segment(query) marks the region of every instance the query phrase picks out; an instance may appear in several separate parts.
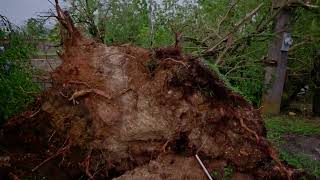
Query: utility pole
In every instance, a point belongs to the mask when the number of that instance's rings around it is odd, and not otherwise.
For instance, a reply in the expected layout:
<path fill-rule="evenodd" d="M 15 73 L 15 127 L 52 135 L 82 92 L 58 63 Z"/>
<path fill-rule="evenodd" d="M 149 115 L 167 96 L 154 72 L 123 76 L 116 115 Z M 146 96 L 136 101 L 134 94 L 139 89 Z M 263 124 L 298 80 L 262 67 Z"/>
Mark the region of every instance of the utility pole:
<path fill-rule="evenodd" d="M 292 15 L 293 11 L 291 7 L 289 7 L 286 0 L 273 0 L 273 11 L 274 13 L 278 12 L 278 14 L 275 18 L 275 23 L 274 32 L 275 36 L 269 48 L 267 60 L 265 71 L 265 79 L 264 83 L 265 87 L 265 91 L 262 98 L 262 112 L 268 114 L 278 114 L 280 111 L 281 101 L 283 93 L 283 90 L 286 78 L 286 74 L 288 58 L 288 52 L 289 48 L 292 43 L 289 26 L 290 24 L 290 18 Z"/>

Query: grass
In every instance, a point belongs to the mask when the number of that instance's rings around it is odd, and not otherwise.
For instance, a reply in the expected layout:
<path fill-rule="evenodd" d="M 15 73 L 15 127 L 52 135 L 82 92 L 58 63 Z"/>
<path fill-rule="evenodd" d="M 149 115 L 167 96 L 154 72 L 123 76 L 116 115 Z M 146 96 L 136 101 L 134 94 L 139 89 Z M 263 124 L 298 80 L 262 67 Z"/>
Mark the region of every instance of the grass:
<path fill-rule="evenodd" d="M 302 154 L 293 154 L 286 151 L 281 148 L 281 145 L 285 143 L 282 137 L 286 134 L 304 135 L 307 136 L 316 135 L 320 135 L 320 123 L 303 117 L 278 116 L 274 117 L 265 117 L 265 121 L 268 132 L 268 138 L 278 149 L 281 159 L 285 161 L 289 164 L 299 169 L 302 169 L 311 175 L 315 176 L 319 178 L 320 176 L 320 162 L 313 160 L 309 158 L 305 155 L 301 153 Z"/>
<path fill-rule="evenodd" d="M 229 166 L 228 166 L 224 168 L 223 171 L 223 175 L 222 180 L 230 180 L 233 174 L 233 168 Z M 212 173 L 212 177 L 216 178 L 215 179 L 219 176 L 219 172 L 217 171 L 213 171 Z"/>
<path fill-rule="evenodd" d="M 297 168 L 305 171 L 311 175 L 316 176 L 318 179 L 320 176 L 320 162 L 318 161 L 312 160 L 304 155 L 300 154 L 292 154 L 288 152 L 284 151 L 280 151 L 280 157 L 281 159 L 286 161 L 287 163 L 296 167 Z"/>

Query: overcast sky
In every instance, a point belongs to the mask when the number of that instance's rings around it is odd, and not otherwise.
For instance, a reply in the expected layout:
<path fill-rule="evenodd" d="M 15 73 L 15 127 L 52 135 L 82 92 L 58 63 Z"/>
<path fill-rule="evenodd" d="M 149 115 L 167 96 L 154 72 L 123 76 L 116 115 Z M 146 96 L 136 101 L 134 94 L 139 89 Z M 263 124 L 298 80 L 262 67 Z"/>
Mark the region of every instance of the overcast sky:
<path fill-rule="evenodd" d="M 37 13 L 41 12 L 45 12 L 49 10 L 49 8 L 52 8 L 52 5 L 46 0 L 0 0 L 0 14 L 1 14 L 9 18 L 9 20 L 15 24 L 19 25 L 23 24 L 25 20 L 32 17 L 36 17 Z"/>
<path fill-rule="evenodd" d="M 5 16 L 12 22 L 17 25 L 23 25 L 26 20 L 32 17 L 36 17 L 38 12 L 47 12 L 50 8 L 54 8 L 53 7 L 48 1 L 49 0 L 0 0 L 0 14 Z M 64 0 L 60 0 L 60 1 L 62 5 L 67 5 L 62 1 Z M 161 2 L 163 0 L 154 0 L 157 2 Z M 53 1 L 54 3 L 54 0 L 50 0 Z"/>

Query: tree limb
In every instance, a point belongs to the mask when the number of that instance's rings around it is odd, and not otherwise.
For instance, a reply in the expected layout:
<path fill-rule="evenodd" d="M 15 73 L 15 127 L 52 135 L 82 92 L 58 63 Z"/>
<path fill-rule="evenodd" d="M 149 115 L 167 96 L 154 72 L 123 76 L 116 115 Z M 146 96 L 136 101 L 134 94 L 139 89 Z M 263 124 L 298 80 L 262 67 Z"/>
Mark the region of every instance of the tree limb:
<path fill-rule="evenodd" d="M 238 3 L 240 1 L 236 1 L 236 2 L 232 4 L 222 19 L 219 21 L 217 29 L 218 34 L 220 34 L 221 30 L 221 26 L 225 21 L 228 17 L 230 13 Z"/>
<path fill-rule="evenodd" d="M 233 29 L 228 33 L 217 43 L 212 47 L 209 49 L 205 51 L 204 52 L 204 53 L 208 53 L 213 51 L 220 45 L 225 41 L 229 38 L 228 37 L 239 29 L 241 25 L 254 15 L 258 12 L 263 5 L 265 3 L 261 3 L 261 4 L 249 13 L 242 19 L 236 23 Z"/>

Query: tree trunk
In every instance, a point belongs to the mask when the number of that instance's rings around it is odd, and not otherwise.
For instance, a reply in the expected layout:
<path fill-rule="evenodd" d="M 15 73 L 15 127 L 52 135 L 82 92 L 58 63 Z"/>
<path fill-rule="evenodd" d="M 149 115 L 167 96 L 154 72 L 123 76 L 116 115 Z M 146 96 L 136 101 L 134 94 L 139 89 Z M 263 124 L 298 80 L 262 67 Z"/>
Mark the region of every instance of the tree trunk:
<path fill-rule="evenodd" d="M 314 61 L 314 65 L 313 69 L 311 73 L 312 80 L 315 86 L 315 88 L 313 96 L 313 103 L 312 110 L 314 115 L 320 117 L 320 51 L 318 51 Z"/>
<path fill-rule="evenodd" d="M 312 107 L 313 113 L 315 116 L 319 116 L 320 118 L 320 88 L 316 88 L 313 96 L 313 105 Z"/>
<path fill-rule="evenodd" d="M 283 39 L 284 33 L 288 32 L 288 25 L 290 21 L 290 17 L 292 13 L 290 9 L 286 8 L 283 8 L 276 17 L 275 21 L 275 25 L 274 32 L 276 35 L 273 40 L 268 52 L 268 64 L 265 69 L 266 73 L 265 74 L 265 91 L 262 100 L 262 104 L 263 108 L 262 109 L 263 113 L 272 114 L 276 114 L 280 112 L 281 99 L 282 97 L 286 74 L 288 56 L 288 52 L 281 50 Z"/>

